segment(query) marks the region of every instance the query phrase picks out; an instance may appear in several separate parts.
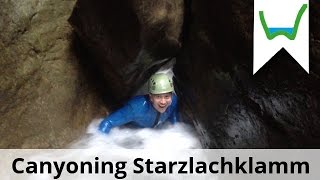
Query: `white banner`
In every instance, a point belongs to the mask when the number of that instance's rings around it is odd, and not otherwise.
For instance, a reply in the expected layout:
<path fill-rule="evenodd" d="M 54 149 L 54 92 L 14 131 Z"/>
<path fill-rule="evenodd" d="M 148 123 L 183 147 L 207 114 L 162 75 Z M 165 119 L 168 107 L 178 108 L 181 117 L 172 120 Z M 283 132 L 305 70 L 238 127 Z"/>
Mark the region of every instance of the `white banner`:
<path fill-rule="evenodd" d="M 0 161 L 0 176 L 2 180 L 49 180 L 53 179 L 70 180 L 79 180 L 96 179 L 100 180 L 113 179 L 178 179 L 184 180 L 189 179 L 232 180 L 271 180 L 315 180 L 320 178 L 320 150 L 315 149 L 313 150 L 285 149 L 281 150 L 269 149 L 206 149 L 202 150 L 198 149 L 180 150 L 175 149 L 171 150 L 168 146 L 168 149 L 141 150 L 137 149 L 111 149 L 99 150 L 91 149 L 21 150 L 0 150 L 2 157 Z"/>
<path fill-rule="evenodd" d="M 309 0 L 254 0 L 254 48 L 253 75 L 280 50 L 283 48 L 303 67 L 303 69 L 309 73 Z"/>

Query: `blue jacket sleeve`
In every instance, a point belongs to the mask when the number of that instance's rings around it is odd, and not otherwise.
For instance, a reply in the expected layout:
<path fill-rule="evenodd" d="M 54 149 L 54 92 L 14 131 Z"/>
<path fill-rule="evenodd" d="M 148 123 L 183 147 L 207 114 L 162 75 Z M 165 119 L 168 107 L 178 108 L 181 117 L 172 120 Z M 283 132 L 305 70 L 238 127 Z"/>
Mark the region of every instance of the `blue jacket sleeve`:
<path fill-rule="evenodd" d="M 169 118 L 169 121 L 173 124 L 174 124 L 180 121 L 179 116 L 178 104 L 177 97 L 176 95 L 173 95 L 172 107 L 173 109 L 172 113 Z"/>
<path fill-rule="evenodd" d="M 100 131 L 107 134 L 111 129 L 111 128 L 125 124 L 130 122 L 133 120 L 132 115 L 132 108 L 130 104 L 128 104 L 123 107 L 112 113 L 108 116 L 100 123 L 99 128 Z"/>

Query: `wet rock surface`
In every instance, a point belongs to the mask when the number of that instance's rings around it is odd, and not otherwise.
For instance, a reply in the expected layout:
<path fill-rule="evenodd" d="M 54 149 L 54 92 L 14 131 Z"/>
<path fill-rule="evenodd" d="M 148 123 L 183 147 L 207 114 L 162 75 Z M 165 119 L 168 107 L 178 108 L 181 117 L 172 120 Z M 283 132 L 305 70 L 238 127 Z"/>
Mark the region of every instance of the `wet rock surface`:
<path fill-rule="evenodd" d="M 84 46 L 92 56 L 92 62 L 98 66 L 97 70 L 100 71 L 108 90 L 109 95 L 113 96 L 115 101 L 122 101 L 126 99 L 144 82 L 151 73 L 155 71 L 157 60 L 174 56 L 180 47 L 179 38 L 183 21 L 183 0 L 169 1 L 170 0 L 151 1 L 144 1 L 136 0 L 118 1 L 114 0 L 110 1 L 98 0 L 90 1 L 82 0 L 78 0 L 74 10 L 69 20 L 78 36 Z"/>
<path fill-rule="evenodd" d="M 188 21 L 189 29 L 184 40 L 184 49 L 176 65 L 176 71 L 182 104 L 187 109 L 186 117 L 201 122 L 196 124 L 201 124 L 199 132 L 210 137 L 203 142 L 209 147 L 228 148 L 295 148 L 320 147 L 319 129 L 320 109 L 318 103 L 320 99 L 319 92 L 320 88 L 318 43 L 319 35 L 317 30 L 320 26 L 318 20 L 319 14 L 316 10 L 316 2 L 311 0 L 310 17 L 310 58 L 310 74 L 306 73 L 285 50 L 282 50 L 255 75 L 252 75 L 253 1 L 212 2 L 206 1 L 191 1 Z M 202 129 L 207 131 L 200 131 Z"/>
<path fill-rule="evenodd" d="M 78 137 L 84 131 L 91 120 L 99 114 L 103 113 L 103 107 L 101 102 L 92 88 L 88 86 L 84 73 L 77 58 L 73 53 L 73 35 L 71 27 L 67 21 L 72 11 L 75 1 L 71 0 L 67 1 L 60 0 L 56 1 L 38 0 L 34 1 L 28 0 L 18 0 L 16 1 L 1 1 L 0 4 L 0 76 L 0 148 L 56 148 L 63 147 Z"/>

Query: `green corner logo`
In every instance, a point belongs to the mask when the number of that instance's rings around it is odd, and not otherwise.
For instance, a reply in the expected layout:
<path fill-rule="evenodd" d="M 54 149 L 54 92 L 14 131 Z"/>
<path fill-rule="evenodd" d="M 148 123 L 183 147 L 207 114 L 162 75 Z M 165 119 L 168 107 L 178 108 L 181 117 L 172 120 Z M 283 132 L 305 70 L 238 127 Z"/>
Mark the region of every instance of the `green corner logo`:
<path fill-rule="evenodd" d="M 307 8 L 307 4 L 303 4 L 298 13 L 296 17 L 295 23 L 293 28 L 269 28 L 266 22 L 263 11 L 259 11 L 259 15 L 261 23 L 265 32 L 267 38 L 270 40 L 274 39 L 276 36 L 283 35 L 289 39 L 290 40 L 294 40 L 296 37 L 301 19 L 304 13 Z"/>

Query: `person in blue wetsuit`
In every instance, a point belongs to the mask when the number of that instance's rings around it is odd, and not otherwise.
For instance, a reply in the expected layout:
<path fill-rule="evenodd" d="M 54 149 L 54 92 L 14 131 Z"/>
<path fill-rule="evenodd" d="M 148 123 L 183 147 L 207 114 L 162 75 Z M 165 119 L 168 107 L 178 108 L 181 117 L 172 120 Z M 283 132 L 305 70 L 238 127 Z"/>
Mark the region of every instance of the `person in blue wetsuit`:
<path fill-rule="evenodd" d="M 114 127 L 123 125 L 129 123 L 139 127 L 143 127 L 152 128 L 166 121 L 170 121 L 173 125 L 174 124 L 179 121 L 178 112 L 178 104 L 177 97 L 174 93 L 174 89 L 172 79 L 163 73 L 153 74 L 149 80 L 148 83 L 149 94 L 145 95 L 136 96 L 129 100 L 126 105 L 111 114 L 102 120 L 99 126 L 99 130 L 104 133 L 108 133 Z"/>

